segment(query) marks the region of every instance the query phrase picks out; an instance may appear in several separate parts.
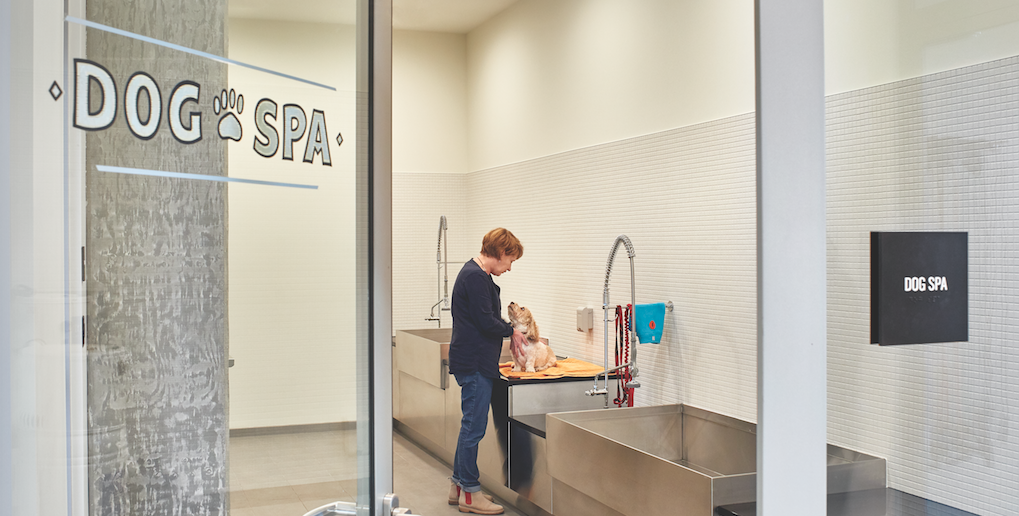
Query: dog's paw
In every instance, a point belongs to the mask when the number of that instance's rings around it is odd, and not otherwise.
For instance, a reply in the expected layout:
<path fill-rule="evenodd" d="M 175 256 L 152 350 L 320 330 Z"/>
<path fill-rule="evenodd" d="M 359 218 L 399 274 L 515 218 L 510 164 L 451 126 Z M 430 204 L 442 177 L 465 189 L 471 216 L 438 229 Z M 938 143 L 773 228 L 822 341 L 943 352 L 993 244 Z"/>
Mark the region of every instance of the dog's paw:
<path fill-rule="evenodd" d="M 526 370 L 526 372 L 532 373 L 536 372 L 534 367 L 528 367 Z"/>

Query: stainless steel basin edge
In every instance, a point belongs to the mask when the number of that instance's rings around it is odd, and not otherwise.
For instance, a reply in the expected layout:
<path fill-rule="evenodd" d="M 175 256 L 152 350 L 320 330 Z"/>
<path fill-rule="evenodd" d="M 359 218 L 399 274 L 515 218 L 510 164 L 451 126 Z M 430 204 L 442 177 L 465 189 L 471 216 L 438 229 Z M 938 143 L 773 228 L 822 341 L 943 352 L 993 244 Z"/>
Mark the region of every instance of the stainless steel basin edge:
<path fill-rule="evenodd" d="M 576 422 L 567 420 L 571 417 L 590 423 L 596 421 L 607 412 L 629 411 L 633 409 L 610 409 L 606 410 L 550 414 L 546 416 L 548 469 L 552 477 L 612 509 L 627 515 L 667 516 L 708 515 L 711 511 L 711 478 L 702 473 L 585 429 Z M 654 407 L 660 415 L 674 413 L 676 408 Z M 556 504 L 553 492 L 553 515 L 565 514 Z"/>
<path fill-rule="evenodd" d="M 656 515 L 661 514 L 710 516 L 716 506 L 756 501 L 756 424 L 685 405 L 659 406 L 555 413 L 546 415 L 548 470 L 553 479 L 622 514 Z M 886 464 L 884 459 L 828 444 L 828 493 L 837 493 L 882 488 L 886 486 Z M 553 514 L 570 516 L 556 508 L 553 502 Z"/>

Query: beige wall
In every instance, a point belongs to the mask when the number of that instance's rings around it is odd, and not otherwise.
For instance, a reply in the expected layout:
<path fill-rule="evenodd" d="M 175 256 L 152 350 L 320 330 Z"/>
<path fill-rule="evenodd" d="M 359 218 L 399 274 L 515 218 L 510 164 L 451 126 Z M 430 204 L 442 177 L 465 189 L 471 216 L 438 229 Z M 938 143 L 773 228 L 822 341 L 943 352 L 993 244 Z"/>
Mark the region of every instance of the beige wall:
<path fill-rule="evenodd" d="M 242 141 L 231 144 L 230 167 L 235 177 L 321 185 L 317 191 L 232 185 L 230 191 L 230 308 L 231 354 L 237 363 L 231 370 L 231 428 L 244 428 L 355 420 L 353 375 L 335 374 L 335 366 L 349 362 L 354 353 L 353 334 L 343 329 L 353 315 L 354 256 L 353 241 L 354 196 L 353 26 L 240 19 L 230 19 L 230 57 L 337 87 L 335 93 L 237 67 L 230 68 L 230 85 L 246 98 L 245 122 L 252 126 L 249 112 L 262 97 L 269 97 L 281 104 L 290 102 L 326 110 L 331 138 L 339 130 L 344 136 L 343 146 L 332 146 L 333 167 L 280 160 L 279 156 L 267 159 L 252 153 L 254 127 L 246 127 Z M 466 38 L 462 35 L 403 31 L 394 34 L 394 170 L 399 172 L 466 173 L 465 74 Z M 423 216 L 429 258 L 421 263 L 424 268 L 412 277 L 434 286 L 434 253 L 439 214 L 448 214 L 454 227 L 464 222 L 437 202 L 434 216 Z M 413 316 L 422 323 L 433 300 Z M 434 295 L 434 287 L 419 293 L 423 303 Z M 409 284 L 398 281 L 397 292 Z"/>
<path fill-rule="evenodd" d="M 830 95 L 948 70 L 1019 54 L 1019 3 L 1014 0 L 825 0 L 825 26 L 826 90 Z"/>
<path fill-rule="evenodd" d="M 409 31 L 393 31 L 393 170 L 399 172 L 426 172 L 467 173 L 466 76 L 466 35 Z"/>
<path fill-rule="evenodd" d="M 230 86 L 246 97 L 243 141 L 230 144 L 231 175 L 244 178 L 321 185 L 317 192 L 232 184 L 230 190 L 230 351 L 237 364 L 230 370 L 231 428 L 245 428 L 350 421 L 355 420 L 354 375 L 336 374 L 336 367 L 350 362 L 354 354 L 353 332 L 347 330 L 354 312 L 354 160 L 354 27 L 349 25 L 278 22 L 235 18 L 230 20 L 230 57 L 337 87 L 335 93 L 238 67 L 230 68 Z M 465 73 L 466 38 L 462 35 L 399 31 L 394 34 L 394 171 L 461 174 L 466 172 Z M 262 97 L 301 104 L 309 114 L 312 107 L 326 110 L 331 138 L 340 130 L 345 140 L 341 147 L 332 146 L 333 167 L 280 160 L 279 155 L 267 159 L 252 153 L 254 131 L 249 112 Z M 429 243 L 420 247 L 427 258 L 406 261 L 400 247 L 417 250 L 407 239 L 394 242 L 396 263 L 416 264 L 410 282 L 396 280 L 394 290 L 400 299 L 421 299 L 417 312 L 400 312 L 423 325 L 435 293 L 435 250 L 439 214 L 450 217 L 451 240 L 456 240 L 465 220 L 458 212 L 437 201 L 428 213 L 418 213 L 421 230 L 414 236 Z M 448 187 L 414 192 L 417 197 L 456 192 Z M 467 258 L 456 243 L 450 247 L 451 259 Z"/>
<path fill-rule="evenodd" d="M 616 2 L 597 0 L 521 1 L 468 34 L 468 99 L 469 169 L 473 171 L 744 113 L 754 110 L 753 3 L 744 1 L 678 2 L 671 0 Z"/>
<path fill-rule="evenodd" d="M 236 363 L 230 370 L 230 428 L 268 427 L 356 420 L 354 375 L 341 372 L 355 354 L 353 324 L 355 296 L 354 193 L 355 114 L 354 75 L 354 26 L 230 19 L 229 57 L 335 87 L 335 92 L 239 67 L 230 67 L 230 87 L 245 96 L 243 140 L 229 143 L 231 177 L 319 186 L 314 190 L 231 184 L 229 191 L 229 297 L 230 352 Z M 301 161 L 308 136 L 294 146 L 294 161 L 283 161 L 281 151 L 267 159 L 253 152 L 255 106 L 261 98 L 271 98 L 279 104 L 277 129 L 281 130 L 283 104 L 301 104 L 310 119 L 313 108 L 325 111 L 333 166 L 323 166 L 320 155 L 309 164 Z M 336 132 L 343 133 L 343 145 L 336 146 Z"/>
<path fill-rule="evenodd" d="M 630 3 L 601 0 L 520 1 L 467 35 L 469 170 L 473 171 L 754 111 L 753 3 L 744 0 L 696 1 L 650 0 Z M 825 0 L 826 92 L 831 94 L 869 87 L 1019 54 L 1019 1 L 1005 0 Z"/>

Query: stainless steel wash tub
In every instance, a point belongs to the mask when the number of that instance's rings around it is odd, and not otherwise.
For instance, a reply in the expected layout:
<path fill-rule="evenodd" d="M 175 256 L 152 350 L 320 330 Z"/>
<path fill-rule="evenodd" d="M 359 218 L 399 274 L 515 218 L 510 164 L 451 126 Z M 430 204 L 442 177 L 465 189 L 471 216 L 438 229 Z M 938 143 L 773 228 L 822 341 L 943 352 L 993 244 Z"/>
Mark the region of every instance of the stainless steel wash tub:
<path fill-rule="evenodd" d="M 558 413 L 546 415 L 548 469 L 553 479 L 553 515 L 562 516 L 576 514 L 710 516 L 716 506 L 756 501 L 756 424 L 685 405 L 661 406 Z M 885 460 L 828 444 L 828 493 L 837 493 L 885 487 Z"/>

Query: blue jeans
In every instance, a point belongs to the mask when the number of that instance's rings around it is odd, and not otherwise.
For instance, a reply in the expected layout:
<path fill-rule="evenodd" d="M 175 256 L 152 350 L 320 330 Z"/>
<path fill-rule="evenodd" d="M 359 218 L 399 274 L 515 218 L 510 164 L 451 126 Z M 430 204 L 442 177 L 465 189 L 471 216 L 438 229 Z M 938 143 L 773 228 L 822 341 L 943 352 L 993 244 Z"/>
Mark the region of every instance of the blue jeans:
<path fill-rule="evenodd" d="M 477 462 L 479 443 L 485 435 L 492 392 L 493 380 L 476 372 L 469 374 L 456 374 L 455 378 L 462 389 L 461 396 L 462 420 L 454 459 L 452 481 L 460 486 L 464 491 L 473 493 L 481 490 Z"/>

